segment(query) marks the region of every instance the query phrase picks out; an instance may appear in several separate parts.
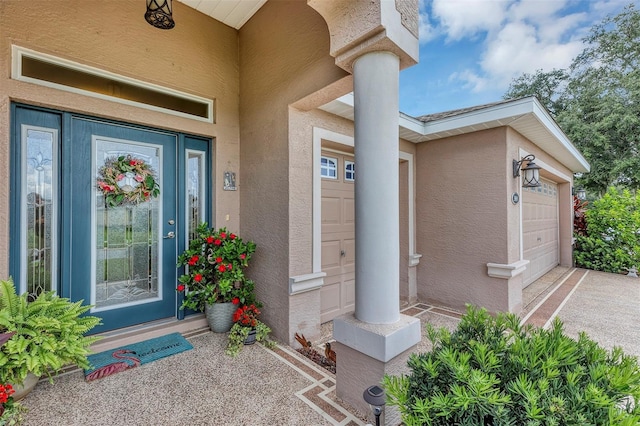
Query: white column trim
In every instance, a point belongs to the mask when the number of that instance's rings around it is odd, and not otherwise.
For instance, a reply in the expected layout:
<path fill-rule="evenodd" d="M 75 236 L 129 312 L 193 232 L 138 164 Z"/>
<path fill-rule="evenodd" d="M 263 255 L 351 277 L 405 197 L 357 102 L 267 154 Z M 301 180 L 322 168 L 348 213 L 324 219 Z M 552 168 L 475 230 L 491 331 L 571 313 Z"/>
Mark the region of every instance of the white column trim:
<path fill-rule="evenodd" d="M 410 267 L 414 267 L 418 265 L 422 255 L 415 253 L 416 240 L 415 225 L 415 191 L 414 154 L 401 151 L 399 153 L 399 159 L 408 161 L 408 226 L 409 257 L 408 266 Z"/>
<path fill-rule="evenodd" d="M 527 266 L 530 262 L 529 260 L 522 260 L 509 264 L 487 263 L 487 274 L 491 277 L 505 279 L 509 279 L 518 275 L 525 271 Z"/>
<path fill-rule="evenodd" d="M 307 274 L 296 276 L 290 277 L 289 282 L 289 295 L 293 295 L 301 293 L 312 290 L 318 289 L 322 287 L 326 273 L 324 272 L 318 272 L 316 273 Z"/>

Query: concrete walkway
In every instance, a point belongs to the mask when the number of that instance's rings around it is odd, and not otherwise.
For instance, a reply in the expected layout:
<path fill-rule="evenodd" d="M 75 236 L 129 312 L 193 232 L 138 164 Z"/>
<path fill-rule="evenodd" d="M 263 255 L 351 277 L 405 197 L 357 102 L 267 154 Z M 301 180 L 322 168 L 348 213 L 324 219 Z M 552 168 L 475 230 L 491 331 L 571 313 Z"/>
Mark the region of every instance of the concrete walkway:
<path fill-rule="evenodd" d="M 257 345 L 246 347 L 235 360 L 225 355 L 226 334 L 208 333 L 188 337 L 195 349 L 89 383 L 85 383 L 82 372 L 75 371 L 56 378 L 53 386 L 43 379 L 23 403 L 29 410 L 24 424 L 41 426 L 128 425 L 190 425 L 365 425 L 363 414 L 355 412 L 335 397 L 335 376 L 307 359 L 288 346 L 279 346 L 274 352 Z M 564 322 L 566 332 L 575 338 L 581 330 L 605 347 L 621 346 L 627 354 L 640 356 L 640 279 L 618 275 L 568 268 L 557 268 L 525 290 L 524 320 L 543 325 L 556 315 Z M 405 309 L 403 313 L 421 318 L 424 327 L 425 322 L 454 329 L 459 321 L 460 313 L 420 303 Z M 430 351 L 430 343 L 424 338 L 418 347 L 419 351 Z M 330 331 L 323 328 L 323 335 L 330 339 Z M 322 351 L 321 341 L 317 350 Z"/>

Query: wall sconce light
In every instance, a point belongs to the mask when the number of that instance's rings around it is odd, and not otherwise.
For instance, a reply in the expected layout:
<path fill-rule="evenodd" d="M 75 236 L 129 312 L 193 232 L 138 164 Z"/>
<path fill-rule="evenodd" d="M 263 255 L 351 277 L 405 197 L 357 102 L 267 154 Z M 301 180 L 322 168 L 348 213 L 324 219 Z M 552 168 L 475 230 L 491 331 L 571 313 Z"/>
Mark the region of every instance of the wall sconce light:
<path fill-rule="evenodd" d="M 368 403 L 374 414 L 376 422 L 376 426 L 380 426 L 380 416 L 383 412 L 386 401 L 386 396 L 384 390 L 380 386 L 374 385 L 369 387 L 364 391 L 363 396 L 364 400 Z"/>
<path fill-rule="evenodd" d="M 520 176 L 520 170 L 524 171 L 523 172 L 523 180 L 522 187 L 540 187 L 540 182 L 539 171 L 541 168 L 534 163 L 535 157 L 533 154 L 529 154 L 521 159 L 520 161 L 513 160 L 513 178 Z M 527 166 L 521 169 L 522 163 L 527 160 Z"/>
<path fill-rule="evenodd" d="M 574 195 L 580 200 L 585 200 L 586 198 L 586 191 L 585 189 L 581 187 L 576 190 Z"/>
<path fill-rule="evenodd" d="M 175 23 L 172 17 L 172 0 L 146 0 L 147 9 L 145 14 L 145 18 L 148 23 L 157 28 L 164 29 L 174 29 Z"/>

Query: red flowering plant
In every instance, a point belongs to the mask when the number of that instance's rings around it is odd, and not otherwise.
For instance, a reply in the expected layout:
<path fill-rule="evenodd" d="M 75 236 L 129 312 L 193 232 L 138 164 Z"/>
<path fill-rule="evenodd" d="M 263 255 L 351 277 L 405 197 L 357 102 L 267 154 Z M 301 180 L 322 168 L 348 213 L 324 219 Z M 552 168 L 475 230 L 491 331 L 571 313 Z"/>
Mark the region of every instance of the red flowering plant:
<path fill-rule="evenodd" d="M 234 357 L 238 355 L 243 346 L 248 344 L 247 339 L 251 333 L 255 336 L 255 341 L 264 343 L 267 347 L 274 347 L 275 343 L 268 338 L 271 331 L 269 327 L 258 319 L 260 312 L 259 307 L 261 303 L 252 303 L 241 306 L 234 312 L 233 319 L 234 323 L 230 331 L 227 346 L 224 353 Z"/>
<path fill-rule="evenodd" d="M 261 311 L 253 304 L 240 307 L 234 312 L 233 319 L 233 323 L 238 323 L 243 326 L 250 327 L 256 327 L 258 320 L 257 318 Z"/>
<path fill-rule="evenodd" d="M 224 228 L 214 230 L 204 223 L 197 227 L 195 237 L 190 241 L 189 248 L 178 257 L 178 267 L 185 266 L 185 272 L 179 279 L 179 283 L 176 290 L 185 293 L 184 301 L 181 307 L 202 311 L 207 304 L 230 302 L 238 304 L 248 304 L 255 303 L 254 282 L 245 277 L 244 271 L 256 248 L 255 243 L 243 241 L 240 237 Z"/>
<path fill-rule="evenodd" d="M 22 413 L 26 410 L 17 402 L 15 402 L 12 396 L 15 392 L 12 385 L 8 383 L 0 383 L 0 425 L 16 425 L 21 423 L 22 419 Z M 16 333 L 13 332 L 9 333 L 0 333 L 0 347 Z"/>

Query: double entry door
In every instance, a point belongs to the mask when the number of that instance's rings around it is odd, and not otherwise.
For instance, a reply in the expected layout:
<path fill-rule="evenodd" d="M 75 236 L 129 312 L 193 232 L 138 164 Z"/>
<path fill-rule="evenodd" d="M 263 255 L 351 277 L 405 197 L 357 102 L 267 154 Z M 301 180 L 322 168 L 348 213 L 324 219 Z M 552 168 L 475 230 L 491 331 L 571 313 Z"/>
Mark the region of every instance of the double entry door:
<path fill-rule="evenodd" d="M 13 130 L 12 149 L 11 247 L 10 268 L 20 292 L 29 292 L 34 298 L 42 291 L 54 290 L 61 296 L 93 305 L 91 314 L 102 318 L 103 324 L 92 332 L 100 332 L 173 317 L 179 314 L 175 288 L 177 280 L 176 257 L 187 244 L 190 230 L 209 217 L 207 210 L 210 140 L 180 134 L 117 123 L 72 114 L 12 105 Z"/>

